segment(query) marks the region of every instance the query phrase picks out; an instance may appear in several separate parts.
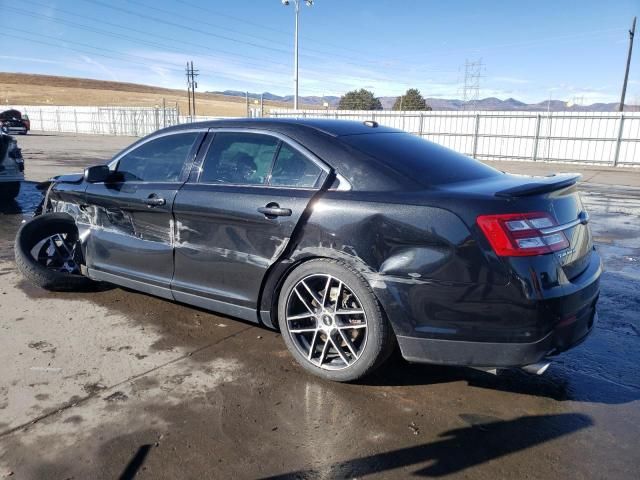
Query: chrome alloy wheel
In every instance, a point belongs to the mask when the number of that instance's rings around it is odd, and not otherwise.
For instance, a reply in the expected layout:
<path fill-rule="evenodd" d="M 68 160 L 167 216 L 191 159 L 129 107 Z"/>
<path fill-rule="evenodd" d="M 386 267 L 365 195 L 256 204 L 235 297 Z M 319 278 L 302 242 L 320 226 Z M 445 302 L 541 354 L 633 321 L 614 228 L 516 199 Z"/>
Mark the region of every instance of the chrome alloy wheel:
<path fill-rule="evenodd" d="M 63 273 L 80 274 L 80 257 L 81 253 L 77 236 L 66 233 L 57 233 L 40 241 L 33 249 L 32 254 L 38 263 L 42 265 L 48 269 Z"/>
<path fill-rule="evenodd" d="M 367 336 L 367 320 L 362 304 L 355 294 L 346 284 L 336 277 L 325 274 L 314 274 L 301 279 L 289 292 L 286 305 L 286 315 L 287 329 L 296 348 L 313 365 L 329 370 L 340 370 L 350 366 L 359 359 L 366 346 Z"/>

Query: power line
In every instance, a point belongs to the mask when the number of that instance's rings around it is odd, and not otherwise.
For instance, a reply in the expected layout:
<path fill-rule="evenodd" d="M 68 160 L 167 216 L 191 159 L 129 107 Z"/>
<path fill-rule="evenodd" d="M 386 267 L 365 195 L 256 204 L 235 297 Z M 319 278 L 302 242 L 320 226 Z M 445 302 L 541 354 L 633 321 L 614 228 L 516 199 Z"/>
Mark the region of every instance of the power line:
<path fill-rule="evenodd" d="M 179 28 L 205 35 L 255 47 L 281 53 L 290 54 L 290 51 L 251 42 L 245 41 L 235 38 L 217 34 L 196 28 L 189 25 L 182 24 L 121 7 L 110 5 L 100 0 L 83 0 L 92 3 L 130 15 Z M 369 68 L 373 66 L 380 67 L 380 62 L 374 62 L 368 61 L 369 65 L 365 65 L 353 61 L 352 57 L 333 53 L 328 53 L 332 56 L 345 59 L 345 63 L 360 67 Z M 324 57 L 311 53 L 306 53 L 315 51 L 312 49 L 307 49 L 301 56 L 315 59 Z M 147 8 L 159 11 L 164 10 L 156 7 L 152 7 L 144 6 Z M 172 12 L 164 11 L 172 15 Z M 327 52 L 319 52 L 324 54 Z"/>
<path fill-rule="evenodd" d="M 151 61 L 168 71 L 184 73 L 177 65 L 138 55 L 132 54 L 124 54 L 112 50 L 77 42 L 66 42 L 68 45 L 61 45 L 50 42 L 53 41 L 61 41 L 56 37 L 36 33 L 10 27 L 5 27 L 5 30 L 12 31 L 23 34 L 28 33 L 22 41 L 63 49 L 114 60 L 116 60 L 149 68 L 152 65 L 136 60 L 131 60 L 128 58 L 139 58 L 143 60 Z M 277 87 L 289 90 L 289 86 L 282 83 L 274 82 L 269 82 L 266 87 Z M 321 90 L 306 88 L 305 91 L 320 93 Z M 238 77 L 234 77 L 230 75 L 225 76 L 231 79 L 247 81 Z M 49 40 L 50 41 L 37 40 L 38 37 Z M 97 50 L 97 52 L 85 50 L 87 48 Z M 77 45 L 83 48 L 79 48 L 72 45 Z"/>
<path fill-rule="evenodd" d="M 34 18 L 42 18 L 52 22 L 61 24 L 103 35 L 121 39 L 128 39 L 136 43 L 141 43 L 156 47 L 168 49 L 178 53 L 184 53 L 183 50 L 178 49 L 173 45 L 169 45 L 140 39 L 132 36 L 98 28 L 91 26 L 59 18 L 53 19 L 44 15 L 30 12 L 14 7 L 6 8 L 17 13 Z M 229 61 L 243 65 L 248 65 L 257 67 L 264 71 L 268 71 L 279 74 L 283 71 L 271 69 L 267 66 L 251 63 L 234 61 L 233 59 L 223 58 L 225 62 Z M 385 82 L 391 81 L 391 78 L 369 77 L 351 77 L 355 80 L 363 82 L 374 80 Z M 334 72 L 323 70 L 302 69 L 303 72 L 307 72 L 312 76 L 320 77 L 324 74 L 330 74 Z M 164 38 L 150 33 L 134 29 L 128 30 L 153 37 Z M 59 12 L 76 16 L 88 20 L 97 20 L 90 17 L 86 17 L 61 10 Z M 353 89 L 352 84 L 343 82 L 336 80 L 332 80 L 334 84 L 344 85 Z M 232 55 L 251 59 L 256 58 L 230 52 L 224 52 Z M 209 57 L 216 60 L 220 58 L 207 54 L 201 54 L 202 57 Z M 395 80 L 397 84 L 408 86 L 412 84 Z M 199 48 L 204 48 L 200 45 L 183 41 L 182 43 L 191 44 Z M 269 62 L 286 66 L 287 64 L 280 62 Z M 157 61 L 153 58 L 138 56 L 153 61 Z M 115 24 L 107 22 L 101 22 L 103 23 L 115 26 Z M 308 91 L 312 91 L 309 87 L 304 89 Z M 320 90 L 312 90 L 316 92 L 320 92 Z"/>
<path fill-rule="evenodd" d="M 237 43 L 277 52 L 289 54 L 289 51 L 279 48 L 270 47 L 256 43 L 242 40 L 222 35 L 217 34 L 190 26 L 174 22 L 145 14 L 128 9 L 108 4 L 98 0 L 84 0 L 87 2 L 93 3 L 110 9 L 122 12 L 126 14 L 149 20 L 178 28 L 180 28 L 205 35 Z"/>
<path fill-rule="evenodd" d="M 51 22 L 58 23 L 100 34 L 122 39 L 128 39 L 137 43 L 143 43 L 151 46 L 169 49 L 179 53 L 183 53 L 183 51 L 175 47 L 175 44 L 166 44 L 144 40 L 124 34 L 98 28 L 84 24 L 77 23 L 69 20 L 57 18 L 54 19 L 42 14 L 34 13 L 14 7 L 7 7 L 6 10 L 11 10 L 19 14 L 35 18 L 41 18 Z M 99 22 L 106 25 L 110 25 L 119 28 L 124 28 L 119 25 L 89 17 L 84 16 L 58 9 L 57 11 L 68 15 L 72 15 L 87 20 Z M 237 57 L 260 61 L 265 61 L 260 58 L 247 56 L 230 51 L 220 50 L 221 53 L 226 53 Z M 241 63 L 236 61 L 232 58 L 211 56 L 210 54 L 202 54 L 202 56 L 210 57 L 214 59 L 224 58 L 224 60 L 245 65 L 253 65 L 262 68 L 266 67 L 256 64 Z M 159 35 L 130 28 L 125 29 L 131 32 L 135 32 L 144 35 L 159 38 L 166 38 Z M 210 49 L 200 44 L 181 40 L 181 43 L 209 51 Z M 288 66 L 288 64 L 274 61 L 270 63 Z"/>

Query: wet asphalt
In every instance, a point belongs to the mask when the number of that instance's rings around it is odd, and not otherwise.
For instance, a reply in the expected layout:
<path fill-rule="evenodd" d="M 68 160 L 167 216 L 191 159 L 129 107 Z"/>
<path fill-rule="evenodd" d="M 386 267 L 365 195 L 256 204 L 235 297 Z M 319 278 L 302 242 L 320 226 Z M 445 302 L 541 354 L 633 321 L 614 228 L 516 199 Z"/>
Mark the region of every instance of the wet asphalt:
<path fill-rule="evenodd" d="M 518 371 L 505 371 L 496 376 L 468 369 L 407 364 L 396 355 L 382 370 L 358 384 L 329 383 L 308 375 L 290 358 L 278 333 L 226 317 L 122 289 L 106 287 L 90 293 L 48 293 L 23 283 L 12 264 L 12 241 L 20 222 L 31 214 L 41 195 L 34 183 L 25 183 L 17 201 L 0 206 L 0 431 L 0 478 L 353 478 L 439 477 L 484 479 L 507 478 L 640 478 L 640 190 L 583 184 L 583 200 L 592 217 L 593 235 L 605 263 L 598 322 L 592 336 L 580 346 L 558 357 L 542 377 Z"/>

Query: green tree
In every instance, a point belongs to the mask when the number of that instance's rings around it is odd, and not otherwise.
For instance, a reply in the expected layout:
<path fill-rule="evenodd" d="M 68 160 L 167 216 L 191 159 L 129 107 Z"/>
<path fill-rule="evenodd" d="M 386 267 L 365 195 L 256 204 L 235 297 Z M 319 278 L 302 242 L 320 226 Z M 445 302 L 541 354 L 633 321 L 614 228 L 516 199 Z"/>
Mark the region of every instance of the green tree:
<path fill-rule="evenodd" d="M 365 89 L 358 90 L 355 90 L 348 92 L 340 99 L 338 107 L 339 110 L 382 110 L 382 105 L 379 99 L 374 96 L 374 93 Z"/>
<path fill-rule="evenodd" d="M 418 89 L 408 89 L 404 95 L 397 98 L 393 106 L 393 110 L 417 111 L 421 111 L 432 110 L 431 106 L 428 105 Z"/>

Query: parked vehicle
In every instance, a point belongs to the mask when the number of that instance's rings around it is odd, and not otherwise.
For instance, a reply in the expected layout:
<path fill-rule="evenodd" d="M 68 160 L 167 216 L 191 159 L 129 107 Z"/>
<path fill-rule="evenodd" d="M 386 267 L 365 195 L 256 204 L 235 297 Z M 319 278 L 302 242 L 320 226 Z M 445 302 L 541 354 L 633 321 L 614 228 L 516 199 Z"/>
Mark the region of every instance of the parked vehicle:
<path fill-rule="evenodd" d="M 83 174 L 58 176 L 50 187 L 42 214 L 24 225 L 16 236 L 16 261 L 23 274 L 36 285 L 55 290 L 86 288 L 93 281 L 104 281 L 280 329 L 289 351 L 306 370 L 328 379 L 346 382 L 360 378 L 380 366 L 396 346 L 409 361 L 490 368 L 527 367 L 582 342 L 593 329 L 602 263 L 592 241 L 588 220 L 576 186 L 579 175 L 532 177 L 508 175 L 467 157 L 407 133 L 368 122 L 362 123 L 328 120 L 241 119 L 183 125 L 158 131 L 117 154 L 108 165 L 87 168 Z"/>
<path fill-rule="evenodd" d="M 0 113 L 0 131 L 9 134 L 19 134 L 26 135 L 30 128 L 30 121 L 27 115 L 23 115 L 19 110 L 11 109 L 1 112 Z"/>
<path fill-rule="evenodd" d="M 20 190 L 21 183 L 24 179 L 24 161 L 20 150 L 15 139 L 11 136 L 0 132 L 0 200 L 12 199 L 16 198 Z"/>

